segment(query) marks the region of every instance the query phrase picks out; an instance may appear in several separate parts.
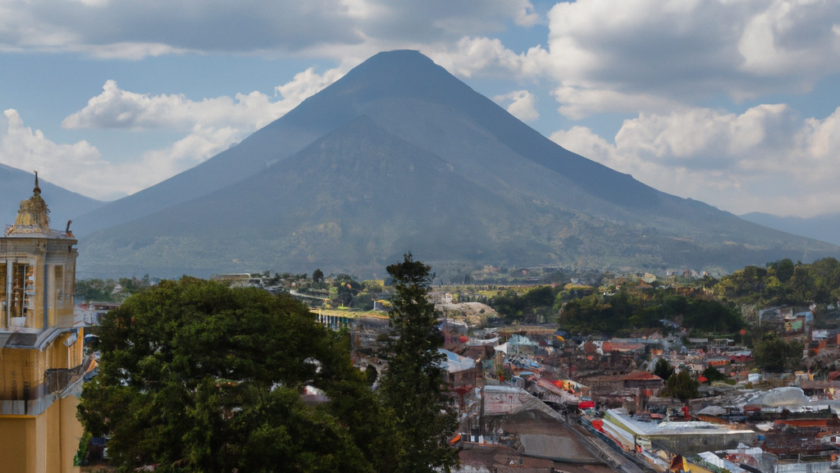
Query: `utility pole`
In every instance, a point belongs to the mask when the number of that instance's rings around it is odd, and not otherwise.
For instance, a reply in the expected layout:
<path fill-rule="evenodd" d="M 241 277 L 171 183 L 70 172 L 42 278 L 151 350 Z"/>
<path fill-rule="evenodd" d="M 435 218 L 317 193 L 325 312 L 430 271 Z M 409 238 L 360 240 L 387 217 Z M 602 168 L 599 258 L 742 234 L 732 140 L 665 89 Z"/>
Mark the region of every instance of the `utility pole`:
<path fill-rule="evenodd" d="M 479 442 L 483 444 L 484 434 L 484 422 L 483 422 L 485 407 L 485 394 L 484 385 L 481 388 L 481 398 L 479 414 Z"/>

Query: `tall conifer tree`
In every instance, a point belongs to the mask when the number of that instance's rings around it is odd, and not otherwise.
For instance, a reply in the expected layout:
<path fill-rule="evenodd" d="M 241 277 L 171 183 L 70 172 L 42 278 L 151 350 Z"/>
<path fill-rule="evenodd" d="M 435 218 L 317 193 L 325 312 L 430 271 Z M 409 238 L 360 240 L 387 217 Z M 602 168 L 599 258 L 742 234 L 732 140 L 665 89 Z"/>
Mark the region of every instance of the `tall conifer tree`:
<path fill-rule="evenodd" d="M 401 451 L 398 470 L 402 472 L 417 472 L 449 471 L 457 462 L 457 451 L 448 446 L 448 439 L 454 432 L 457 425 L 453 408 L 446 400 L 443 389 L 445 370 L 442 365 L 445 356 L 438 350 L 443 347 L 443 336 L 437 328 L 434 307 L 427 297 L 433 277 L 430 266 L 414 260 L 410 253 L 405 255 L 403 262 L 388 266 L 387 270 L 393 279 L 394 294 L 391 300 L 393 307 L 390 318 L 397 340 L 392 343 L 388 369 L 382 380 L 381 393 L 386 404 L 395 412 L 403 443 Z"/>

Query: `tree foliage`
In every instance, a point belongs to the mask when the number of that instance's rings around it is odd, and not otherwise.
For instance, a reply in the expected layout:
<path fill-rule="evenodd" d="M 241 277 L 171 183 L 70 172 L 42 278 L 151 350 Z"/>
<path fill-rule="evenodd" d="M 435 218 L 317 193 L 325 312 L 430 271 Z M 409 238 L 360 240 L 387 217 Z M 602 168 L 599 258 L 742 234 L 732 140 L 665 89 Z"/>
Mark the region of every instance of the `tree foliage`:
<path fill-rule="evenodd" d="M 624 291 L 608 296 L 596 294 L 570 301 L 563 306 L 560 322 L 560 326 L 571 333 L 603 333 L 611 335 L 630 328 L 661 327 L 660 319 L 673 319 L 681 315 L 683 326 L 707 332 L 730 333 L 739 330 L 744 324 L 740 315 L 731 308 L 713 300 L 696 299 L 675 295 L 668 291 L 660 289 L 645 297 Z"/>
<path fill-rule="evenodd" d="M 434 276 L 430 274 L 430 267 L 416 260 L 410 253 L 404 256 L 404 261 L 387 267 L 387 271 L 393 279 L 394 293 L 391 299 L 393 309 L 390 314 L 390 322 L 397 339 L 391 344 L 388 368 L 381 381 L 380 391 L 386 405 L 395 411 L 398 427 L 406 443 L 400 449 L 397 469 L 402 472 L 418 472 L 449 471 L 457 462 L 457 452 L 448 446 L 448 439 L 456 429 L 455 412 L 443 396 L 443 387 L 445 371 L 442 366 L 443 355 L 439 350 L 443 345 L 443 336 L 436 327 L 437 321 L 433 304 L 426 298 Z"/>
<path fill-rule="evenodd" d="M 663 358 L 659 358 L 654 368 L 653 374 L 664 380 L 668 380 L 675 372 L 674 368 Z"/>
<path fill-rule="evenodd" d="M 662 392 L 663 397 L 664 396 L 677 398 L 683 401 L 699 397 L 699 382 L 691 377 L 687 370 L 683 370 L 667 379 L 665 388 Z"/>
<path fill-rule="evenodd" d="M 104 280 L 95 278 L 89 279 L 78 279 L 75 283 L 75 296 L 78 301 L 83 302 L 89 302 L 93 301 L 102 302 L 111 302 L 120 301 L 131 295 L 141 292 L 147 289 L 151 286 L 151 279 L 148 274 L 140 278 L 133 277 L 131 278 L 124 277 L 117 280 L 112 279 Z M 117 289 L 118 284 L 121 289 Z"/>
<path fill-rule="evenodd" d="M 720 372 L 719 370 L 711 366 L 703 370 L 702 376 L 706 378 L 710 384 L 716 381 L 722 381 L 727 379 L 728 377 Z"/>
<path fill-rule="evenodd" d="M 774 333 L 767 333 L 756 343 L 753 351 L 753 355 L 756 365 L 763 370 L 773 372 L 784 372 L 791 369 L 795 369 L 799 364 L 803 356 L 804 345 L 799 342 L 787 342 L 781 339 Z"/>
<path fill-rule="evenodd" d="M 536 321 L 539 315 L 549 315 L 557 312 L 554 309 L 556 295 L 553 289 L 549 286 L 543 286 L 532 289 L 521 296 L 512 289 L 507 290 L 501 295 L 494 297 L 489 301 L 489 305 L 495 309 L 508 323 L 516 321 L 525 322 L 532 322 Z"/>
<path fill-rule="evenodd" d="M 109 434 L 109 460 L 123 473 L 154 463 L 158 472 L 395 471 L 396 457 L 391 446 L 400 439 L 389 410 L 382 407 L 366 382 L 364 375 L 351 364 L 347 334 L 335 333 L 318 324 L 305 306 L 284 295 L 274 296 L 259 289 L 231 289 L 219 283 L 184 277 L 179 282 L 168 281 L 126 300 L 119 309 L 111 311 L 102 323 L 100 335 L 101 362 L 99 374 L 84 387 L 78 416 L 87 431 L 97 435 Z M 317 406 L 304 405 L 300 394 L 306 385 L 323 390 L 330 401 Z"/>
<path fill-rule="evenodd" d="M 840 299 L 840 262 L 833 258 L 825 258 L 809 264 L 795 263 L 787 259 L 768 264 L 766 268 L 750 266 L 722 278 L 714 289 L 719 297 L 739 303 L 760 303 L 767 306 L 787 304 L 792 305 L 807 305 L 812 302 L 820 304 L 827 304 Z"/>

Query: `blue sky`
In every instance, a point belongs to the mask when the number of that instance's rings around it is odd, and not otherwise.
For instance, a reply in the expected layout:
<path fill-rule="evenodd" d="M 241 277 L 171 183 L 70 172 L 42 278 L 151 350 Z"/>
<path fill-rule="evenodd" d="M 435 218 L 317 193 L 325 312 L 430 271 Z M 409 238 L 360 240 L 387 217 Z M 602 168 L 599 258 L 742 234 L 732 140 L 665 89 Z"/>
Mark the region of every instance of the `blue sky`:
<path fill-rule="evenodd" d="M 589 0 L 562 3 L 521 0 L 395 2 L 381 0 L 237 1 L 0 0 L 0 147 L 0 162 L 26 170 L 38 169 L 47 180 L 92 197 L 109 200 L 138 191 L 208 159 L 283 114 L 377 51 L 406 48 L 419 50 L 558 144 L 667 192 L 704 201 L 737 214 L 753 211 L 802 216 L 840 212 L 840 110 L 840 2 L 810 0 Z"/>

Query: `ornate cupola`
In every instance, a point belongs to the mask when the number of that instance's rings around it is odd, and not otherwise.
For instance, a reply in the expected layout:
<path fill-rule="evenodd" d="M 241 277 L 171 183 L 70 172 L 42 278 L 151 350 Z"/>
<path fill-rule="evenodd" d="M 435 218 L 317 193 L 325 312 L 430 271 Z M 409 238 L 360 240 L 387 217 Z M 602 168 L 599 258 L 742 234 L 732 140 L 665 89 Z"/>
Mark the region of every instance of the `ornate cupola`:
<path fill-rule="evenodd" d="M 36 172 L 33 194 L 29 199 L 21 201 L 18 213 L 14 224 L 6 226 L 5 237 L 0 239 L 0 332 L 40 333 L 51 328 L 67 328 L 73 326 L 73 288 L 77 251 L 74 246 L 77 242 L 69 231 L 63 232 L 51 229 L 48 205 L 42 197 Z"/>
<path fill-rule="evenodd" d="M 84 327 L 74 319 L 74 286 L 77 242 L 71 234 L 50 229 L 49 210 L 42 196 L 36 172 L 33 194 L 29 199 L 22 201 L 14 224 L 6 226 L 5 235 L 0 238 L 0 440 L 0 471 L 43 473 L 79 471 L 73 462 L 73 453 L 84 432 L 75 415 L 86 367 L 83 356 Z"/>
<path fill-rule="evenodd" d="M 6 235 L 9 236 L 16 234 L 31 234 L 35 233 L 40 234 L 61 236 L 49 228 L 49 210 L 47 204 L 41 196 L 41 190 L 39 186 L 37 171 L 35 171 L 35 184 L 32 197 L 27 200 L 21 201 L 19 209 L 15 223 L 6 229 Z"/>

